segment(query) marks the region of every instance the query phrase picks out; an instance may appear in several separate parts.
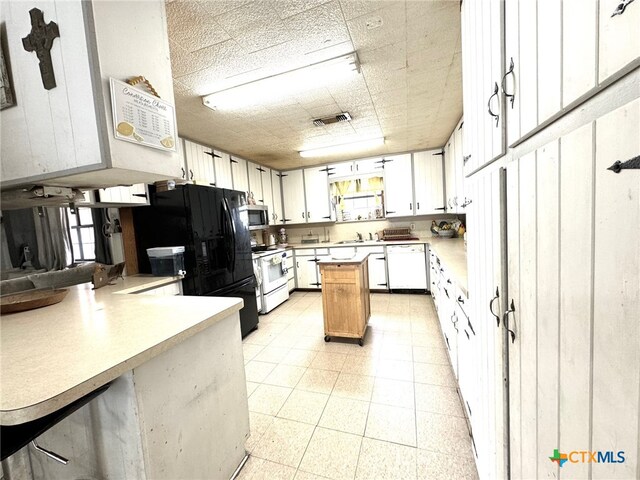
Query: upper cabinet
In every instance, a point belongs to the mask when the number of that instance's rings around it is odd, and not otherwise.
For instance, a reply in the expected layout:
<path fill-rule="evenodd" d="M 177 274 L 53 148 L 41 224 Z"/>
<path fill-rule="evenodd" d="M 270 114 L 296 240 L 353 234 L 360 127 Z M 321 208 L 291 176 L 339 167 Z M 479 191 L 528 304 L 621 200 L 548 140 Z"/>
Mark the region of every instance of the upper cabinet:
<path fill-rule="evenodd" d="M 419 215 L 445 213 L 445 209 L 443 177 L 443 153 L 441 149 L 413 153 L 415 203 L 415 214 Z M 390 166 L 385 166 L 385 170 L 389 170 Z M 447 188 L 449 188 L 449 182 L 447 177 Z M 447 150 L 445 147 L 445 157 Z"/>
<path fill-rule="evenodd" d="M 163 101 L 174 105 L 173 88 L 164 2 L 160 0 L 144 2 L 113 2 L 70 0 L 55 0 L 36 4 L 41 8 L 45 23 L 55 22 L 61 35 L 54 39 L 50 50 L 52 71 L 55 76 L 55 85 L 47 84 L 45 88 L 35 52 L 24 51 L 23 40 L 32 30 L 30 12 L 35 3 L 19 2 L 4 2 L 0 14 L 0 22 L 3 26 L 3 42 L 15 97 L 15 105 L 1 111 L 2 143 L 0 147 L 2 188 L 34 183 L 79 187 L 103 187 L 141 183 L 180 177 L 183 164 L 177 151 L 152 148 L 116 138 L 112 115 L 110 77 L 121 81 L 142 74 L 151 82 Z M 173 132 L 173 143 L 178 143 L 177 132 Z"/>
<path fill-rule="evenodd" d="M 244 192 L 248 192 L 250 191 L 248 175 L 247 161 L 243 159 L 237 157 L 231 156 L 230 158 L 233 181 L 233 189 Z"/>
<path fill-rule="evenodd" d="M 413 178 L 412 173 L 412 163 L 411 154 L 384 156 L 384 182 L 386 209 L 386 217 L 390 218 L 394 217 L 409 216 L 414 214 L 413 203 L 413 192 L 409 182 Z"/>
<path fill-rule="evenodd" d="M 572 109 L 599 91 L 606 83 L 638 66 L 640 55 L 640 36 L 637 29 L 640 24 L 640 7 L 636 2 L 628 3 L 617 0 L 566 0 L 562 2 L 519 0 L 505 0 L 505 37 L 504 76 L 501 86 L 501 95 L 504 99 L 507 119 L 507 145 L 514 145 Z M 620 11 L 619 5 L 625 5 L 624 11 Z M 465 117 L 468 112 L 465 98 Z M 466 4 L 465 9 L 474 8 Z"/>
<path fill-rule="evenodd" d="M 305 198 L 306 200 L 306 215 L 307 223 L 311 223 L 326 222 L 335 220 L 334 209 L 331 208 L 329 196 L 328 171 L 328 167 L 317 167 L 304 169 Z"/>
<path fill-rule="evenodd" d="M 255 164 L 251 162 L 247 162 L 248 176 L 248 191 L 251 198 L 252 195 L 257 205 L 264 205 L 264 200 L 262 180 L 262 174 L 263 168 L 259 165 Z"/>
<path fill-rule="evenodd" d="M 306 210 L 303 171 L 300 169 L 283 172 L 281 175 L 284 214 L 283 223 L 306 223 Z"/>
<path fill-rule="evenodd" d="M 501 93 L 500 86 L 503 78 L 504 54 L 503 28 L 504 6 L 501 1 L 489 1 L 475 2 L 467 0 L 462 4 L 463 99 L 465 116 L 469 120 L 472 127 L 468 130 L 463 147 L 463 155 L 467 160 L 464 173 L 469 174 L 503 155 L 505 151 L 505 138 L 504 97 Z"/>
<path fill-rule="evenodd" d="M 212 150 L 215 168 L 216 178 L 216 186 L 220 188 L 233 189 L 232 165 L 229 153 L 226 153 Z"/>
<path fill-rule="evenodd" d="M 281 180 L 282 174 L 272 169 L 270 173 L 271 177 L 271 183 L 273 198 L 272 210 L 270 212 L 271 217 L 270 224 L 282 225 L 284 217 L 283 210 L 283 200 Z"/>
<path fill-rule="evenodd" d="M 216 178 L 214 166 L 214 158 L 212 154 L 212 150 L 208 147 L 198 144 L 188 140 L 184 140 L 183 144 L 186 163 L 186 178 L 190 181 L 196 184 L 210 186 L 216 186 Z"/>

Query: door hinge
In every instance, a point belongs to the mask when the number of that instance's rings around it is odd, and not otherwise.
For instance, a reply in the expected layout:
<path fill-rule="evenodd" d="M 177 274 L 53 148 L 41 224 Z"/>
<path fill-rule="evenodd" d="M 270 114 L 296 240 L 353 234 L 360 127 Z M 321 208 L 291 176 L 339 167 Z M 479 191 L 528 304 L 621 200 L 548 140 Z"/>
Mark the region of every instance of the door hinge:
<path fill-rule="evenodd" d="M 611 166 L 606 169 L 610 170 L 615 173 L 619 173 L 623 170 L 632 169 L 640 169 L 640 155 L 630 159 L 624 162 L 617 161 Z"/>
<path fill-rule="evenodd" d="M 221 156 L 216 154 L 212 151 L 213 152 L 203 152 L 206 154 L 211 156 L 215 158 L 221 158 Z"/>
<path fill-rule="evenodd" d="M 458 128 L 458 130 L 461 130 L 464 124 L 464 122 L 463 120 Z"/>
<path fill-rule="evenodd" d="M 238 163 L 238 161 L 234 160 L 231 156 L 230 158 L 230 162 L 233 163 Z"/>
<path fill-rule="evenodd" d="M 441 152 L 440 152 L 432 154 L 434 156 L 442 156 L 444 155 L 444 151 L 443 151 Z"/>
<path fill-rule="evenodd" d="M 267 171 L 265 170 L 261 167 L 256 167 L 256 169 L 262 173 L 264 173 Z"/>

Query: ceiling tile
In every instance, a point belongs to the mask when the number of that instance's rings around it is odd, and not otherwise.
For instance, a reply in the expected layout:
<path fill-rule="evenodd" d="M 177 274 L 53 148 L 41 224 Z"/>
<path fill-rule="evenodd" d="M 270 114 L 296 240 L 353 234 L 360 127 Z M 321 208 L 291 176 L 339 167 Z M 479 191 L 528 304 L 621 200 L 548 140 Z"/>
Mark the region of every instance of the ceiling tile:
<path fill-rule="evenodd" d="M 216 21 L 204 14 L 200 5 L 196 2 L 172 2 L 167 5 L 168 32 L 171 40 L 179 45 L 188 51 L 193 51 L 230 39 L 229 35 Z"/>

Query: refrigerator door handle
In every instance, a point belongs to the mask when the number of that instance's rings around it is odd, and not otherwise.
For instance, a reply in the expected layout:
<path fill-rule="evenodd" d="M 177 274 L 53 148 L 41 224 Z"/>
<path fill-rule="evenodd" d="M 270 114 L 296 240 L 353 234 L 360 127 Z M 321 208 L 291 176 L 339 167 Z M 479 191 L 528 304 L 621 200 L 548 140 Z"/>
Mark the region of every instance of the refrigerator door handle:
<path fill-rule="evenodd" d="M 232 242 L 231 249 L 232 255 L 230 259 L 230 271 L 234 270 L 236 259 L 236 237 L 235 226 L 232 219 L 228 202 L 227 198 L 223 198 L 223 206 L 225 213 L 225 218 L 228 223 L 229 227 L 229 232 L 232 238 Z"/>

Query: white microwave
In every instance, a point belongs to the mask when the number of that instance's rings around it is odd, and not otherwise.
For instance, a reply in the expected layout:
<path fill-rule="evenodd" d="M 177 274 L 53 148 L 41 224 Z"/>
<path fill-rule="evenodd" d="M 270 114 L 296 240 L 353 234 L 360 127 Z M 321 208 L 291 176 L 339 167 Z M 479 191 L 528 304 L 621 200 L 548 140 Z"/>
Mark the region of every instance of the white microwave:
<path fill-rule="evenodd" d="M 255 230 L 267 228 L 269 224 L 268 217 L 268 207 L 260 205 L 247 205 L 248 214 L 249 220 L 249 230 Z"/>

